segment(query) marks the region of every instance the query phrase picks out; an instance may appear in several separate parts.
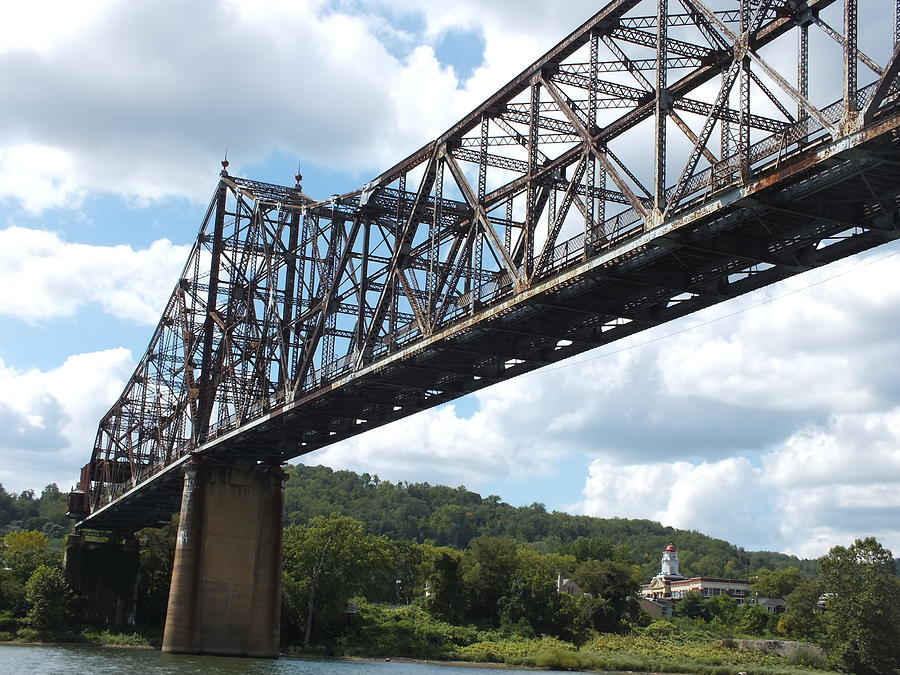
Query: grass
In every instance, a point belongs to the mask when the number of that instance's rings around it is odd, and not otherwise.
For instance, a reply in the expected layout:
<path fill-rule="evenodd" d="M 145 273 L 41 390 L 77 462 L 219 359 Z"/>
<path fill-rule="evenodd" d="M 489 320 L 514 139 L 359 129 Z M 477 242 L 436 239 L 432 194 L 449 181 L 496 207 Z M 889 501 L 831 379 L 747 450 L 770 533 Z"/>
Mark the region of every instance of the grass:
<path fill-rule="evenodd" d="M 808 675 L 825 672 L 825 659 L 819 650 L 811 646 L 801 646 L 783 656 L 753 650 L 730 647 L 717 635 L 703 631 L 682 631 L 666 621 L 664 625 L 652 625 L 642 631 L 627 635 L 599 634 L 579 646 L 552 638 L 487 640 L 457 649 L 456 657 L 467 661 L 550 668 L 573 671 L 624 671 L 680 673 L 697 673 L 701 675 L 733 675 L 739 671 L 752 675 Z"/>

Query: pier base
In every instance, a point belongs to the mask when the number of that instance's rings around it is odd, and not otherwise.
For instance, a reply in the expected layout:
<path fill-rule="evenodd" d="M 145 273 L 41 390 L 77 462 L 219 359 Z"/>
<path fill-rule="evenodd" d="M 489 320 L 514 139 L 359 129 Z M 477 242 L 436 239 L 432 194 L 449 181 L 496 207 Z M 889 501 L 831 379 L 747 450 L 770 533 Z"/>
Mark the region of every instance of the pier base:
<path fill-rule="evenodd" d="M 71 534 L 66 537 L 63 566 L 69 583 L 81 598 L 81 611 L 83 620 L 94 626 L 125 627 L 135 625 L 136 599 L 136 586 L 139 561 L 139 549 L 135 536 L 110 533 L 106 538 L 96 537 L 86 540 L 82 534 Z"/>
<path fill-rule="evenodd" d="M 185 470 L 184 486 L 162 651 L 176 653 L 231 655 L 274 658 L 279 652 L 283 477 L 279 466 L 247 470 L 191 463 Z"/>

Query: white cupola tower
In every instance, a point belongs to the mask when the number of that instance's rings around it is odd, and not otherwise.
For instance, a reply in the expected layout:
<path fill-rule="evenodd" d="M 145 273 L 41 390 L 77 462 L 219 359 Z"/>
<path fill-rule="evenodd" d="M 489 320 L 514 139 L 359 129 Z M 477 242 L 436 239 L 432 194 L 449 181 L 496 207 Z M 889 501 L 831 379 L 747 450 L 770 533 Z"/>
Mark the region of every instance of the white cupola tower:
<path fill-rule="evenodd" d="M 661 571 L 660 576 L 680 576 L 678 555 L 676 547 L 671 544 L 665 548 L 662 558 L 661 565 Z"/>

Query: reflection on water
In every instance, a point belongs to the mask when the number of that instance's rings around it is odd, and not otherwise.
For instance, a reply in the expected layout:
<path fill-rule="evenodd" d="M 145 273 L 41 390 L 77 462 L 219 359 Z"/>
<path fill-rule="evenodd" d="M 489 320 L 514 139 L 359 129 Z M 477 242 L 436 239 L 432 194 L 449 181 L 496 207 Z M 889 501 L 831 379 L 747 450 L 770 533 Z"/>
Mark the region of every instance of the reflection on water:
<path fill-rule="evenodd" d="M 42 675 L 47 674 L 78 675 L 82 673 L 131 675 L 145 673 L 155 675 L 216 674 L 285 675 L 473 675 L 489 673 L 497 675 L 497 670 L 478 668 L 445 666 L 439 668 L 423 664 L 376 661 L 318 661 L 284 658 L 277 660 L 266 660 L 163 654 L 156 650 L 77 647 L 0 645 L 0 673 L 20 675 Z M 503 675 L 523 675 L 529 671 L 503 669 Z"/>

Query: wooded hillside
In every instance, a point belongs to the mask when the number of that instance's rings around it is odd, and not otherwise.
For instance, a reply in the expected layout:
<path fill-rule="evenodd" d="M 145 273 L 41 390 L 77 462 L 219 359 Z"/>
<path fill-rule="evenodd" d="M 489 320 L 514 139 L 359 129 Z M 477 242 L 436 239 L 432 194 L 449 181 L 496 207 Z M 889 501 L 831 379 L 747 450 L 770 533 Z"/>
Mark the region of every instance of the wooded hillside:
<path fill-rule="evenodd" d="M 463 487 L 383 481 L 376 476 L 345 471 L 334 471 L 327 466 L 289 466 L 285 495 L 286 524 L 305 524 L 311 517 L 335 513 L 352 517 L 365 523 L 369 532 L 398 540 L 412 540 L 465 550 L 472 539 L 482 536 L 506 537 L 531 543 L 536 549 L 549 553 L 575 553 L 574 547 L 585 544 L 584 539 L 591 539 L 593 546 L 609 546 L 603 557 L 611 557 L 640 566 L 643 578 L 647 580 L 658 572 L 661 552 L 671 542 L 678 546 L 682 573 L 688 575 L 746 577 L 763 568 L 798 567 L 815 574 L 817 562 L 779 553 L 746 551 L 727 542 L 697 532 L 665 527 L 654 521 L 619 518 L 599 518 L 547 511 L 544 505 L 537 503 L 524 507 L 513 507 L 494 495 L 484 497 Z"/>

